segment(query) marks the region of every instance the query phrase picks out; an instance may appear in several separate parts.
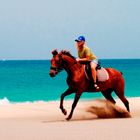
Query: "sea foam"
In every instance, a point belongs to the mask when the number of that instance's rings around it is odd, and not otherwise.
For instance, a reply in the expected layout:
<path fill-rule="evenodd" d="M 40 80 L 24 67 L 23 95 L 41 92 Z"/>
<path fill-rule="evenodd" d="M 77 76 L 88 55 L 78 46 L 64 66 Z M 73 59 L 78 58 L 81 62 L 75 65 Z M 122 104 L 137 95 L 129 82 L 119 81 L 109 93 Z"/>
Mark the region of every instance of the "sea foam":
<path fill-rule="evenodd" d="M 0 99 L 0 105 L 9 105 L 10 103 L 10 101 L 5 97 L 2 99 Z"/>

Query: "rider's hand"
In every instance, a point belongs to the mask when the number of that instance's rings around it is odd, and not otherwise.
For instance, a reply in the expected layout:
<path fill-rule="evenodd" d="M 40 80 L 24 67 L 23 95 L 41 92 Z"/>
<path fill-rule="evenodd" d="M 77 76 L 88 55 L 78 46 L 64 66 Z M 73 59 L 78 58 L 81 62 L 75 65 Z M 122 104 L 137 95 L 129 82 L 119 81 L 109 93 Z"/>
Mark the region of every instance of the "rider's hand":
<path fill-rule="evenodd" d="M 80 58 L 76 58 L 76 61 L 79 62 L 80 60 Z"/>

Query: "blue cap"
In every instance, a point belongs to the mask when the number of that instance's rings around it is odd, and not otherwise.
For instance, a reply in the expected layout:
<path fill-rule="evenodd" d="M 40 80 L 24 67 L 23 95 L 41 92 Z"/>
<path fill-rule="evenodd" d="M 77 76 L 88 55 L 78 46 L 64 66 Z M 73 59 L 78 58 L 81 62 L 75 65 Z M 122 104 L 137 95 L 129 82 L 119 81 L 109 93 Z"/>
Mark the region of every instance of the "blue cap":
<path fill-rule="evenodd" d="M 83 36 L 79 36 L 78 39 L 75 40 L 76 42 L 85 41 L 85 37 Z"/>

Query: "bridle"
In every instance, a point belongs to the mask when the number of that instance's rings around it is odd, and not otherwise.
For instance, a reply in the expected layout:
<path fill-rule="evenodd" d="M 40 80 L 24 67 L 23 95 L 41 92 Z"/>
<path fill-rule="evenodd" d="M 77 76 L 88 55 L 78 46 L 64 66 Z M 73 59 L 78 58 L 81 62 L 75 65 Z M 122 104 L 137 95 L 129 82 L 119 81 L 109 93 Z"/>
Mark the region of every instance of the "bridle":
<path fill-rule="evenodd" d="M 55 67 L 51 66 L 50 69 L 51 70 L 53 70 L 57 73 L 61 72 L 63 69 L 63 67 L 61 66 Z M 63 61 L 62 56 L 59 55 L 58 58 L 59 56 L 59 60 Z"/>
<path fill-rule="evenodd" d="M 64 68 L 63 68 L 63 64 L 62 64 L 64 61 L 61 55 L 59 55 L 59 60 L 61 60 L 63 62 L 61 63 L 62 65 L 57 67 L 52 67 L 51 65 L 50 69 L 55 71 L 57 73 L 61 72 Z M 76 61 L 71 64 L 67 66 L 67 69 L 70 69 L 73 65 L 77 64 L 77 61 Z"/>
<path fill-rule="evenodd" d="M 58 73 L 62 71 L 64 69 L 61 67 L 52 67 L 51 65 L 50 69 L 56 71 Z"/>

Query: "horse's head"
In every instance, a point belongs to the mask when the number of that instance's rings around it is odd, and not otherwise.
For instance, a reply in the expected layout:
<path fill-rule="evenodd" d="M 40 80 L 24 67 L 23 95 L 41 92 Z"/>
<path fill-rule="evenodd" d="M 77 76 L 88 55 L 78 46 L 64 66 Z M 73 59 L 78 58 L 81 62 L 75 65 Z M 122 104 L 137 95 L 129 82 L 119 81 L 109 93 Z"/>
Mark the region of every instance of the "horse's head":
<path fill-rule="evenodd" d="M 53 58 L 51 60 L 51 64 L 50 73 L 49 73 L 51 77 L 53 77 L 59 72 L 63 69 L 62 66 L 62 53 L 58 53 L 57 50 L 53 50 L 52 52 Z"/>

